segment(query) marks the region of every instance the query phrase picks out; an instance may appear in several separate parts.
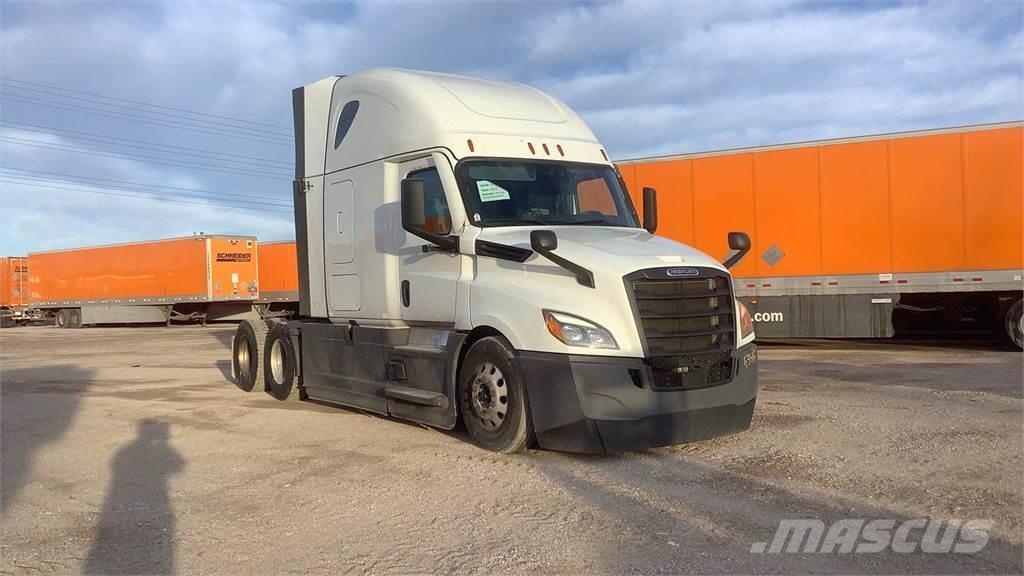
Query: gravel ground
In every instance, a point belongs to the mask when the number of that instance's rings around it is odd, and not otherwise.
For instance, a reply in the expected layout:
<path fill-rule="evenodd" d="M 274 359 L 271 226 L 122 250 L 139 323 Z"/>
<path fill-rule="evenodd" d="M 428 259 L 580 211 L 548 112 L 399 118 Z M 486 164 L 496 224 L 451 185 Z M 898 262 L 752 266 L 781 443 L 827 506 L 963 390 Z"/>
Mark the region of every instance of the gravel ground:
<path fill-rule="evenodd" d="M 310 403 L 278 402 L 261 392 L 244 393 L 227 381 L 231 326 L 58 330 L 48 326 L 0 331 L 2 456 L 0 573 L 496 573 L 1021 573 L 1024 529 L 1024 410 L 1021 354 L 986 344 L 806 341 L 761 347 L 761 385 L 753 428 L 746 433 L 700 443 L 615 456 L 587 457 L 540 451 L 501 458 L 471 446 L 460 432 L 446 433 L 354 411 Z M 976 554 L 753 554 L 752 544 L 771 541 L 780 519 L 903 519 L 992 519 L 988 546 Z"/>

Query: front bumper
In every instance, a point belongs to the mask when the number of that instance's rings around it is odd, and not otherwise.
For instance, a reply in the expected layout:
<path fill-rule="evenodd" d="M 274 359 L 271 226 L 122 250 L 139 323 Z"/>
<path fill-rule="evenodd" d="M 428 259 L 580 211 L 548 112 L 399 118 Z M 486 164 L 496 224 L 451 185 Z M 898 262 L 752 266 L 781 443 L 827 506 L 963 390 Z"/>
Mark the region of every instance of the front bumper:
<path fill-rule="evenodd" d="M 726 383 L 699 389 L 664 391 L 651 389 L 649 372 L 642 358 L 628 358 L 583 356 L 530 352 L 518 352 L 516 361 L 525 378 L 535 432 L 539 445 L 548 449 L 585 453 L 608 453 L 642 449 L 701 440 L 749 429 L 757 393 L 757 352 L 755 343 L 733 351 L 733 378 Z"/>

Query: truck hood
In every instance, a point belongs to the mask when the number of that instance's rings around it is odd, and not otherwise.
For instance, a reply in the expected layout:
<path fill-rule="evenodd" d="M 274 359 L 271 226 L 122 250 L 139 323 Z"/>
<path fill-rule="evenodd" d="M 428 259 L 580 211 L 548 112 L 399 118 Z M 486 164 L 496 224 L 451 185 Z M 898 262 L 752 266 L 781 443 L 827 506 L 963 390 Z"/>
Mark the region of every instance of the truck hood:
<path fill-rule="evenodd" d="M 641 358 L 645 353 L 624 277 L 639 270 L 655 268 L 704 267 L 723 270 L 722 265 L 704 253 L 674 241 L 654 236 L 641 229 L 581 226 L 480 228 L 476 239 L 530 249 L 529 235 L 533 229 L 551 229 L 559 237 L 556 254 L 590 270 L 594 278 L 594 287 L 580 286 L 573 274 L 544 257 L 534 254 L 521 263 L 489 257 L 477 258 L 471 285 L 469 327 L 488 326 L 505 335 L 516 349 L 553 353 Z M 552 310 L 582 318 L 609 331 L 619 346 L 616 350 L 566 346 L 549 334 L 542 316 L 543 310 Z"/>
<path fill-rule="evenodd" d="M 710 267 L 724 270 L 722 264 L 704 253 L 686 245 L 661 237 L 652 235 L 641 229 L 595 226 L 560 226 L 540 227 L 519 226 L 511 227 L 483 228 L 477 239 L 530 249 L 530 232 L 535 229 L 550 229 L 558 235 L 558 247 L 556 253 L 596 272 L 595 268 L 618 275 L 623 275 L 638 269 L 682 265 Z"/>

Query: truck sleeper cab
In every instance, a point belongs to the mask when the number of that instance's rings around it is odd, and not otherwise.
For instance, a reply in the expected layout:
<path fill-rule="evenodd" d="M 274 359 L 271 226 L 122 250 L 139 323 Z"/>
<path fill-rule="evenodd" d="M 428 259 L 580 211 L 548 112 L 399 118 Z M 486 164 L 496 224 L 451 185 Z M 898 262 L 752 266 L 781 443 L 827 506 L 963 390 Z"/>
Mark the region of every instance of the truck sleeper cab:
<path fill-rule="evenodd" d="M 746 234 L 732 232 L 725 264 L 682 244 L 656 236 L 656 194 L 645 189 L 643 226 L 617 172 L 589 128 L 563 103 L 531 87 L 432 73 L 374 68 L 349 76 L 328 78 L 293 91 L 296 147 L 295 207 L 301 313 L 293 322 L 244 321 L 233 341 L 233 372 L 242 389 L 264 388 L 279 399 L 297 395 L 452 429 L 461 417 L 474 443 L 497 452 L 513 452 L 535 442 L 544 448 L 587 453 L 617 452 L 708 438 L 749 428 L 757 390 L 757 356 L 751 319 L 736 299 L 728 269 L 750 249 Z"/>

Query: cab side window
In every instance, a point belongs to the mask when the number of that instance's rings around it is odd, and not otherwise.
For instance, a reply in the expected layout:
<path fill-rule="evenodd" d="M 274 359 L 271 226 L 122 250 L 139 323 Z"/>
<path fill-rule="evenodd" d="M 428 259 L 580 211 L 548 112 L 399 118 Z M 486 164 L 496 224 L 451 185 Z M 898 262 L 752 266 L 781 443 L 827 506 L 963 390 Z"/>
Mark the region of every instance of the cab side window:
<path fill-rule="evenodd" d="M 426 216 L 425 229 L 431 232 L 444 235 L 451 232 L 451 216 L 439 174 L 435 166 L 427 169 L 420 170 L 409 173 L 408 177 L 424 181 L 424 201 Z"/>

